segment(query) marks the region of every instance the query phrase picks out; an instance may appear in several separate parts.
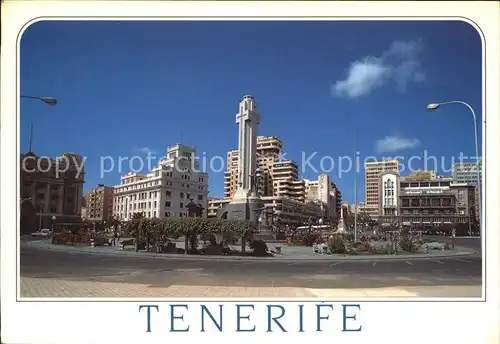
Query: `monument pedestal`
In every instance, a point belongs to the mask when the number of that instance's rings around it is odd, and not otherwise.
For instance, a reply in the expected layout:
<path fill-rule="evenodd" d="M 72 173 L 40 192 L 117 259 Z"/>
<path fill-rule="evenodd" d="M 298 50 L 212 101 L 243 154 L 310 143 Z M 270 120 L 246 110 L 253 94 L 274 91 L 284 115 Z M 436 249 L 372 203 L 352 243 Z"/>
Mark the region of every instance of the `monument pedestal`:
<path fill-rule="evenodd" d="M 258 219 L 260 215 L 260 210 L 263 206 L 262 199 L 258 196 L 254 195 L 250 195 L 249 192 L 243 189 L 238 189 L 235 194 L 232 201 L 226 206 L 227 214 L 228 219 L 239 220 L 247 220 L 255 224 L 258 224 Z"/>

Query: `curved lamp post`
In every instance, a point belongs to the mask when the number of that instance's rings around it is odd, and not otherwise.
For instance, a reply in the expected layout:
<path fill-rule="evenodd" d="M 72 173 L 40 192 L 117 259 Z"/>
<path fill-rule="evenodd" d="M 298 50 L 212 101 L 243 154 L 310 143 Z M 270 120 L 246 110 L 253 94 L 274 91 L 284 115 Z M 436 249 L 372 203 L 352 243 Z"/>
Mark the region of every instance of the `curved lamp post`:
<path fill-rule="evenodd" d="M 476 173 L 478 193 L 478 207 L 480 226 L 482 222 L 482 202 L 481 181 L 480 160 L 479 152 L 478 137 L 477 118 L 475 113 L 472 107 L 468 103 L 461 101 L 447 101 L 449 102 L 436 103 L 432 103 L 427 105 L 427 111 L 434 111 L 438 109 L 443 105 L 456 104 L 460 104 L 466 106 L 472 114 L 474 125 L 475 152 L 476 154 Z M 481 230 L 480 233 L 481 236 Z"/>
<path fill-rule="evenodd" d="M 51 106 L 56 106 L 57 102 L 56 98 L 50 97 L 28 96 L 30 95 L 21 95 L 20 98 L 25 98 L 39 100 Z M 30 127 L 29 150 L 27 151 L 31 152 L 33 135 L 33 123 L 32 124 L 31 122 Z"/>
<path fill-rule="evenodd" d="M 19 96 L 22 98 L 26 98 L 40 100 L 45 103 L 51 106 L 55 106 L 57 103 L 57 99 L 52 97 L 44 97 L 34 96 L 23 95 Z"/>

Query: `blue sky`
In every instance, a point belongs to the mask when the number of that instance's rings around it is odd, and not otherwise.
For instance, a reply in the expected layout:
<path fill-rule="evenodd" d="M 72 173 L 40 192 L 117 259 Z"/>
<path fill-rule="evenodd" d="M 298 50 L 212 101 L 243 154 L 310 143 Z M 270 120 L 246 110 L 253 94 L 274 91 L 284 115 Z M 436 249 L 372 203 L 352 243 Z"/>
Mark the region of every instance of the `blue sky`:
<path fill-rule="evenodd" d="M 27 151 L 30 122 L 35 124 L 33 151 L 38 155 L 57 156 L 64 152 L 76 152 L 87 157 L 85 191 L 99 183 L 114 185 L 120 181 L 118 168 L 100 177 L 101 156 L 119 157 L 146 156 L 146 151 L 153 151 L 158 158 L 164 155 L 168 146 L 179 142 L 196 147 L 208 157 L 225 156 L 228 149 L 237 149 L 237 129 L 235 117 L 241 97 L 246 94 L 254 94 L 262 117 L 259 134 L 278 136 L 284 141 L 286 157 L 302 164 L 312 152 L 318 152 L 310 162 L 319 172 L 321 158 L 326 156 L 323 166 L 341 190 L 345 201 L 353 202 L 354 172 L 338 172 L 339 157 L 353 155 L 353 132 L 357 131 L 357 148 L 361 157 L 418 156 L 423 160 L 413 160 L 412 168 L 423 168 L 424 153 L 438 157 L 438 172 L 449 169 L 453 157 L 474 155 L 472 118 L 465 107 L 450 105 L 430 114 L 425 109 L 427 103 L 455 100 L 468 101 L 481 119 L 481 40 L 475 29 L 462 22 L 141 22 L 39 22 L 28 28 L 21 40 L 21 94 L 56 97 L 59 103 L 55 108 L 26 98 L 21 101 L 21 151 Z M 221 196 L 223 192 L 223 172 L 210 172 L 210 196 Z M 364 199 L 364 174 L 362 170 L 358 177 L 358 200 Z M 316 179 L 317 172 L 307 164 L 301 176 Z M 123 163 L 121 173 L 128 172 L 128 163 Z"/>

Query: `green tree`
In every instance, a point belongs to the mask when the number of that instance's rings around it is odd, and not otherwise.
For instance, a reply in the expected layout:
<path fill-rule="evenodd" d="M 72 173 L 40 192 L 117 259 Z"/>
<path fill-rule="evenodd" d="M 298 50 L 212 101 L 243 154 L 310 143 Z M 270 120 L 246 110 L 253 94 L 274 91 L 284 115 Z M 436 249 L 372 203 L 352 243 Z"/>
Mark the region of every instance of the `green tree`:
<path fill-rule="evenodd" d="M 128 228 L 130 233 L 133 233 L 135 238 L 135 251 L 138 252 L 139 250 L 139 243 L 141 236 L 141 231 L 143 227 L 142 225 L 142 221 L 144 218 L 144 214 L 142 213 L 135 213 L 132 218 L 128 223 Z"/>

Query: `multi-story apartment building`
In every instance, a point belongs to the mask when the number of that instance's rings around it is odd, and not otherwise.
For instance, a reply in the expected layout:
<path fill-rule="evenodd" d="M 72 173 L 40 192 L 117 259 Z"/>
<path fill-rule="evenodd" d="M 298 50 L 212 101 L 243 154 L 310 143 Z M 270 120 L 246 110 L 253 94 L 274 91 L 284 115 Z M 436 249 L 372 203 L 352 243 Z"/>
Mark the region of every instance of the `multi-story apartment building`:
<path fill-rule="evenodd" d="M 89 190 L 86 195 L 86 207 L 85 205 L 86 213 L 86 220 L 99 222 L 108 221 L 112 219 L 113 215 L 113 187 L 102 184 L 98 184 L 96 188 Z"/>
<path fill-rule="evenodd" d="M 380 214 L 379 221 L 383 224 L 393 224 L 435 226 L 456 223 L 469 223 L 475 213 L 475 203 L 474 186 L 463 183 L 454 183 L 451 177 L 419 176 L 415 174 L 405 177 L 401 177 L 395 172 L 385 172 L 380 178 Z"/>
<path fill-rule="evenodd" d="M 212 218 L 216 218 L 219 210 L 221 208 L 225 205 L 229 203 L 230 203 L 231 199 L 229 198 L 219 198 L 209 197 L 208 200 L 208 206 L 207 217 Z"/>
<path fill-rule="evenodd" d="M 333 222 L 337 222 L 340 215 L 342 200 L 342 196 L 340 191 L 334 182 L 330 180 L 329 176 L 323 173 L 319 175 L 318 180 L 314 181 L 310 180 L 305 180 L 306 196 L 306 200 L 314 202 L 318 201 L 322 203 L 324 207 L 324 217 Z"/>
<path fill-rule="evenodd" d="M 21 233 L 28 234 L 40 228 L 51 228 L 52 225 L 69 227 L 73 224 L 77 225 L 81 223 L 82 196 L 84 179 L 84 170 L 83 161 L 80 155 L 71 153 L 66 153 L 55 159 L 49 159 L 37 156 L 32 153 L 21 155 L 20 182 L 21 192 L 20 196 L 21 218 Z M 55 215 L 56 221 L 52 220 Z"/>
<path fill-rule="evenodd" d="M 238 157 L 239 153 L 238 150 L 232 150 L 227 153 L 227 168 L 225 173 L 224 186 L 224 198 L 228 198 L 228 199 L 232 197 L 236 191 L 238 186 L 238 161 L 239 161 Z"/>
<path fill-rule="evenodd" d="M 479 166 L 476 162 L 469 162 L 465 163 L 458 163 L 453 165 L 452 172 L 453 181 L 457 183 L 464 183 L 473 185 L 477 185 L 477 170 L 479 167 L 480 173 L 480 179 L 482 184 L 482 165 L 480 162 Z"/>
<path fill-rule="evenodd" d="M 121 184 L 114 187 L 114 201 L 113 214 L 124 220 L 130 220 L 135 213 L 141 213 L 147 218 L 178 217 L 188 217 L 186 206 L 191 200 L 197 204 L 201 204 L 204 210 L 204 216 L 207 216 L 208 200 L 208 174 L 199 170 L 199 163 L 196 158 L 196 149 L 181 144 L 177 144 L 168 148 L 167 158 L 159 163 L 149 174 L 129 173 L 121 177 Z"/>
<path fill-rule="evenodd" d="M 288 173 L 293 178 L 297 179 L 298 172 L 297 165 L 290 161 L 280 161 L 280 154 L 283 148 L 283 144 L 280 138 L 272 136 L 257 136 L 257 146 L 256 150 L 258 171 L 257 172 L 257 186 L 259 194 L 263 196 L 270 196 L 275 195 L 276 187 L 275 182 L 277 179 L 285 177 Z"/>
<path fill-rule="evenodd" d="M 394 172 L 399 175 L 399 161 L 395 159 L 388 160 L 365 162 L 365 200 L 363 210 L 372 217 L 377 217 L 379 214 L 380 187 L 380 176 L 386 172 Z"/>
<path fill-rule="evenodd" d="M 321 218 L 323 218 L 324 208 L 320 203 L 310 202 L 305 203 L 288 197 L 280 196 L 265 196 L 261 198 L 264 202 L 267 213 L 272 214 L 269 218 L 268 222 L 269 226 L 279 221 L 279 225 L 287 225 L 293 227 L 299 226 L 308 223 L 311 219 L 315 224 Z"/>
<path fill-rule="evenodd" d="M 482 163 L 477 164 L 476 162 L 468 162 L 466 163 L 458 163 L 453 165 L 452 171 L 452 175 L 454 182 L 459 183 L 464 183 L 476 186 L 475 193 L 475 201 L 477 205 L 479 202 L 479 194 L 477 186 L 477 170 L 479 167 L 480 176 L 479 174 L 481 186 L 483 177 L 482 174 Z M 479 207 L 476 207 L 475 219 L 479 222 L 480 215 L 479 212 Z"/>
<path fill-rule="evenodd" d="M 258 168 L 256 172 L 256 187 L 259 194 L 263 196 L 271 196 L 274 192 L 272 170 L 273 172 L 273 165 L 277 162 L 279 162 L 279 155 L 283 145 L 281 140 L 276 137 L 258 136 L 256 149 L 257 163 Z M 227 169 L 225 173 L 224 198 L 231 198 L 237 190 L 238 184 L 238 150 L 232 150 L 227 153 Z"/>

